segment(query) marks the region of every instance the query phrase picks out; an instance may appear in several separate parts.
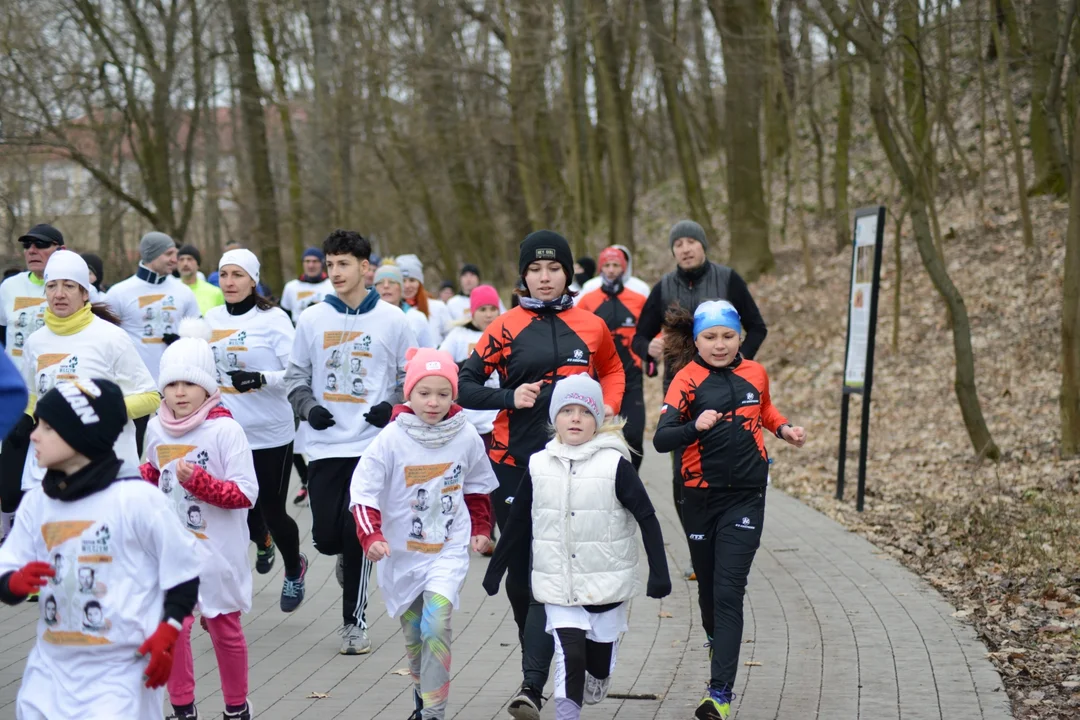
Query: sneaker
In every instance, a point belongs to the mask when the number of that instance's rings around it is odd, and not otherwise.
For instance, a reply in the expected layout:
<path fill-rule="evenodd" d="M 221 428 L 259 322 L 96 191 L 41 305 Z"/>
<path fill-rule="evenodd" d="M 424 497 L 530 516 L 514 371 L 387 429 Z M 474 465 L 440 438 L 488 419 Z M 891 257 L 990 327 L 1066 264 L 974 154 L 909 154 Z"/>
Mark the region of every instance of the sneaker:
<path fill-rule="evenodd" d="M 340 650 L 340 654 L 345 655 L 358 655 L 370 653 L 371 648 L 371 644 L 366 631 L 355 624 L 348 624 L 343 626 L 340 632 L 343 638 Z"/>
<path fill-rule="evenodd" d="M 414 688 L 413 694 L 414 700 L 414 712 L 410 715 L 408 720 L 422 720 L 423 701 L 418 691 Z"/>
<path fill-rule="evenodd" d="M 735 695 L 727 690 L 717 690 L 710 687 L 695 712 L 695 719 L 700 720 L 728 720 L 731 713 L 731 702 L 735 699 Z"/>
<path fill-rule="evenodd" d="M 510 702 L 508 708 L 509 714 L 516 720 L 540 720 L 540 710 L 544 701 L 540 690 L 528 685 L 523 685 L 518 693 Z"/>
<path fill-rule="evenodd" d="M 344 586 L 344 558 L 343 554 L 339 554 L 336 559 L 335 576 L 339 585 L 343 590 Z"/>
<path fill-rule="evenodd" d="M 308 561 L 305 554 L 301 553 L 300 558 L 301 568 L 299 576 L 295 578 L 285 577 L 280 598 L 280 608 L 283 612 L 290 613 L 296 610 L 304 600 L 305 592 L 305 582 L 306 572 L 308 568 Z"/>
<path fill-rule="evenodd" d="M 586 705 L 593 705 L 598 703 L 605 699 L 608 693 L 611 681 L 610 677 L 602 679 L 597 678 L 586 672 L 585 678 L 584 695 L 583 699 Z"/>
<path fill-rule="evenodd" d="M 40 592 L 33 592 L 27 596 L 26 601 L 35 603 L 39 602 L 39 598 Z"/>
<path fill-rule="evenodd" d="M 193 703 L 189 709 L 179 709 L 175 706 L 173 706 L 173 713 L 165 717 L 165 720 L 199 720 L 200 716 L 196 707 Z"/>
<path fill-rule="evenodd" d="M 250 701 L 249 700 L 245 702 L 245 706 L 241 711 L 233 712 L 225 711 L 223 715 L 223 720 L 250 720 L 253 716 L 253 709 Z"/>
<path fill-rule="evenodd" d="M 300 505 L 306 502 L 308 497 L 308 492 L 306 486 L 301 486 L 298 491 L 294 498 L 293 503 L 297 505 Z"/>
<path fill-rule="evenodd" d="M 697 581 L 697 576 L 692 568 L 684 571 L 684 579 L 691 581 Z"/>
<path fill-rule="evenodd" d="M 259 574 L 266 574 L 270 572 L 274 564 L 276 552 L 276 547 L 270 535 L 266 535 L 265 545 L 257 548 L 257 554 L 256 569 Z"/>

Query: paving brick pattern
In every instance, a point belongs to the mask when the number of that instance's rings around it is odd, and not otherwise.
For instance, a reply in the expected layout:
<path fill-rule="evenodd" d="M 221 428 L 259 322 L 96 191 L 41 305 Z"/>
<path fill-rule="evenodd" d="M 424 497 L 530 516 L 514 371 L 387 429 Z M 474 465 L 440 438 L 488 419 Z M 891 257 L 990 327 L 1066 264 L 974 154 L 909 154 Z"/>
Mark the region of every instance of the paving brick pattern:
<path fill-rule="evenodd" d="M 778 491 L 769 490 L 763 543 L 749 581 L 743 649 L 736 691 L 737 720 L 923 720 L 1000 720 L 1011 717 L 1005 691 L 972 628 L 950 616 L 954 609 L 920 579 L 836 523 Z M 251 698 L 261 720 L 317 719 L 405 720 L 411 712 L 410 680 L 399 673 L 406 665 L 398 622 L 387 617 L 378 593 L 372 599 L 369 616 L 372 653 L 359 657 L 339 656 L 340 595 L 332 558 L 318 557 L 310 544 L 310 515 L 305 508 L 294 508 L 306 553 L 314 560 L 308 576 L 306 601 L 297 612 L 285 616 L 277 607 L 282 577 L 280 561 L 271 575 L 256 575 L 254 609 L 243 621 L 249 644 Z M 689 559 L 670 497 L 670 467 L 665 457 L 649 454 L 641 471 L 661 516 L 674 583 L 673 595 L 661 601 L 641 597 L 632 603 L 629 630 L 621 646 L 611 692 L 623 696 L 586 708 L 582 716 L 595 720 L 690 720 L 708 677 L 708 656 L 699 624 L 695 584 L 681 579 Z M 513 619 L 504 596 L 488 598 L 479 585 L 487 560 L 475 559 L 454 621 L 453 678 L 448 717 L 463 720 L 506 718 L 505 703 L 520 681 L 520 655 Z M 0 609 L 0 718 L 14 717 L 14 703 L 25 658 L 34 640 L 37 605 Z M 220 717 L 223 705 L 210 638 L 196 624 L 193 638 L 200 709 L 204 717 Z"/>

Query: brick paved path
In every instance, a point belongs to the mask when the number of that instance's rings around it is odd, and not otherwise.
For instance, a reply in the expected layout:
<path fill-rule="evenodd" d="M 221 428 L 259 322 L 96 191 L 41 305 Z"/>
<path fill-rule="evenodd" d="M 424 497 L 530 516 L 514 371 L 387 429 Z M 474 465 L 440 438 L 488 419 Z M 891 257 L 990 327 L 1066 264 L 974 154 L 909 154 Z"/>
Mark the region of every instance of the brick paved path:
<path fill-rule="evenodd" d="M 1002 719 L 1011 717 L 1005 692 L 972 629 L 950 616 L 954 609 L 917 577 L 829 519 L 773 489 L 769 493 L 763 545 L 754 564 L 747 595 L 745 637 L 737 687 L 738 720 L 835 720 Z M 255 575 L 255 606 L 243 625 L 250 645 L 251 695 L 259 719 L 299 719 L 406 720 L 411 710 L 408 678 L 395 673 L 406 665 L 398 623 L 388 618 L 376 593 L 369 612 L 373 653 L 358 658 L 337 655 L 340 596 L 331 558 L 317 557 L 310 545 L 310 514 L 303 508 L 295 508 L 306 552 L 315 560 L 308 577 L 308 598 L 296 614 L 284 615 L 277 607 L 281 581 L 280 561 L 270 576 Z M 689 558 L 671 504 L 667 459 L 650 454 L 641 470 L 661 515 L 674 581 L 674 593 L 662 601 L 642 597 L 632 604 L 629 631 L 621 647 L 611 692 L 632 696 L 585 708 L 584 717 L 595 720 L 689 720 L 709 674 L 693 584 L 681 579 Z M 463 720 L 509 718 L 503 706 L 520 681 L 520 657 L 513 620 L 504 596 L 488 598 L 479 585 L 487 560 L 475 560 L 462 596 L 462 609 L 454 616 L 453 679 L 448 717 Z M 11 718 L 25 656 L 34 638 L 37 605 L 0 609 L 0 718 Z M 205 718 L 219 717 L 223 707 L 212 649 L 207 634 L 195 626 L 194 640 L 200 709 Z"/>

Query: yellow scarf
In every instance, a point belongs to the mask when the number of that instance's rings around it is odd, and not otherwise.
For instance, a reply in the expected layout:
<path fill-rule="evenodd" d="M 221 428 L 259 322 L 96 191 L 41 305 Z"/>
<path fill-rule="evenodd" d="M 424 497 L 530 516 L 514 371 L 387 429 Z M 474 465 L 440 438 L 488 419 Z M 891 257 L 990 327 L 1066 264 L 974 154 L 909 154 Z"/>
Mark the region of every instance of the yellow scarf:
<path fill-rule="evenodd" d="M 91 323 L 94 317 L 91 309 L 91 305 L 88 301 L 82 308 L 65 318 L 61 318 L 54 314 L 50 309 L 46 309 L 44 316 L 46 326 L 56 334 L 65 336 L 75 334 L 87 328 Z"/>

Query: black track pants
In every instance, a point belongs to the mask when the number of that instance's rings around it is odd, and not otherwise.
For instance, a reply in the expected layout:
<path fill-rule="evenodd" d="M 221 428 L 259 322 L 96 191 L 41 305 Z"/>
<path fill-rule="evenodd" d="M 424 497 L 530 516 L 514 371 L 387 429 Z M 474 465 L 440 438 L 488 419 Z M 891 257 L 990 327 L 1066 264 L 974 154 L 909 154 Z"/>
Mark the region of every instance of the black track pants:
<path fill-rule="evenodd" d="M 286 574 L 290 577 L 296 577 L 300 571 L 300 544 L 298 527 L 286 509 L 286 504 L 291 473 L 292 442 L 284 446 L 254 450 L 252 452 L 259 493 L 256 504 L 248 513 L 249 534 L 253 542 L 260 543 L 268 530 L 281 554 Z"/>

